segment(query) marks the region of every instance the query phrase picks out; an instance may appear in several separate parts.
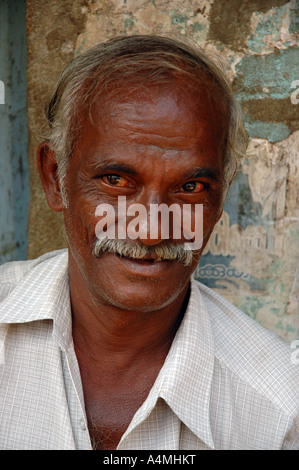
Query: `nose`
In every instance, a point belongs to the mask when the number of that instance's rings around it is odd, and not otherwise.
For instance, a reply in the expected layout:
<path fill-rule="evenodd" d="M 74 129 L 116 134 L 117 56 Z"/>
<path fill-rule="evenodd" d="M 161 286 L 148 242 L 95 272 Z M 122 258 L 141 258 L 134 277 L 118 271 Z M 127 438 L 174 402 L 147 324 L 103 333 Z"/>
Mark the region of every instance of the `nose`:
<path fill-rule="evenodd" d="M 144 194 L 142 198 L 136 203 L 129 206 L 127 213 L 130 218 L 130 220 L 127 225 L 127 237 L 137 239 L 147 246 L 152 246 L 160 244 L 163 241 L 165 241 L 165 231 L 162 230 L 161 223 L 162 218 L 156 208 L 166 206 L 165 198 L 159 193 L 150 194 Z"/>

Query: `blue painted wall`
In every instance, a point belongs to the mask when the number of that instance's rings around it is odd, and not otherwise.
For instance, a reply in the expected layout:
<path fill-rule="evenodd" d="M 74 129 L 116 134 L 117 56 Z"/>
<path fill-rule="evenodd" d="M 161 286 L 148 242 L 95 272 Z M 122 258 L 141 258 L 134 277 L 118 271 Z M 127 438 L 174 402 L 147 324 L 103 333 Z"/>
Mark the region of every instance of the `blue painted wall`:
<path fill-rule="evenodd" d="M 0 0 L 0 79 L 4 86 L 5 103 L 0 105 L 0 264 L 15 259 L 26 259 L 27 253 L 27 220 L 29 200 L 29 172 L 28 167 L 26 103 L 27 87 L 26 73 L 27 67 L 26 32 L 26 0 Z"/>

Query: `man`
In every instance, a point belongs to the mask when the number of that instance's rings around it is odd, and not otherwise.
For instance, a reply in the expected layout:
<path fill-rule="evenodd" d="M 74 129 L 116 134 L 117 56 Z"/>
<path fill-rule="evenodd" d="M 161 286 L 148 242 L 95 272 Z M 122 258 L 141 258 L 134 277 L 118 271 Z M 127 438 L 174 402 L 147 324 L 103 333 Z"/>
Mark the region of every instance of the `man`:
<path fill-rule="evenodd" d="M 220 218 L 225 198 L 240 156 L 245 153 L 246 143 L 238 106 L 222 73 L 201 51 L 174 40 L 151 36 L 132 36 L 113 40 L 95 47 L 73 61 L 62 75 L 48 106 L 49 134 L 38 150 L 38 166 L 49 207 L 63 214 L 69 249 L 47 254 L 36 260 L 10 263 L 1 268 L 1 302 L 0 306 L 2 358 L 0 386 L 0 448 L 5 449 L 233 449 L 297 449 L 296 420 L 298 413 L 297 372 L 291 363 L 289 347 L 273 334 L 265 330 L 225 300 L 193 279 L 192 275 L 215 224 Z M 150 208 L 167 207 L 189 208 L 190 227 L 180 227 L 181 236 L 175 237 L 172 229 L 166 241 L 160 229 L 153 235 L 148 224 Z M 192 249 L 197 207 L 202 207 L 202 245 Z M 146 213 L 132 229 L 134 203 L 146 209 Z M 128 216 L 124 224 L 118 208 L 119 201 L 125 201 Z M 116 238 L 106 236 L 113 223 L 116 230 Z M 99 236 L 96 226 L 104 220 L 105 225 Z M 156 225 L 161 228 L 163 220 L 158 218 Z M 126 235 L 120 236 L 121 223 Z"/>

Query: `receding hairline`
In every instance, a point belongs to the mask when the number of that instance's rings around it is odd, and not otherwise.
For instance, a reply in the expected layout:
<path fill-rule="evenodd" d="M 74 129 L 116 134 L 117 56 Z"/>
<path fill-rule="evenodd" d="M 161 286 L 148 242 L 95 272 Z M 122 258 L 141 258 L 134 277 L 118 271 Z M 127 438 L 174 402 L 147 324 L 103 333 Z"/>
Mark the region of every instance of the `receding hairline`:
<path fill-rule="evenodd" d="M 216 65 L 203 52 L 191 46 L 187 43 L 162 36 L 148 35 L 132 35 L 114 38 L 93 47 L 73 59 L 62 74 L 57 87 L 47 107 L 47 116 L 50 127 L 54 118 L 57 101 L 63 94 L 67 86 L 68 80 L 72 79 L 72 72 L 87 68 L 80 87 L 81 94 L 85 96 L 78 100 L 78 105 L 83 105 L 100 93 L 102 87 L 104 93 L 110 82 L 118 82 L 120 86 L 131 84 L 145 85 L 151 83 L 160 83 L 179 78 L 177 77 L 193 78 L 190 82 L 190 86 L 200 79 L 208 80 L 210 85 L 219 86 L 223 94 L 227 98 L 226 82 L 219 79 L 221 73 Z M 101 76 L 101 82 L 97 81 Z"/>

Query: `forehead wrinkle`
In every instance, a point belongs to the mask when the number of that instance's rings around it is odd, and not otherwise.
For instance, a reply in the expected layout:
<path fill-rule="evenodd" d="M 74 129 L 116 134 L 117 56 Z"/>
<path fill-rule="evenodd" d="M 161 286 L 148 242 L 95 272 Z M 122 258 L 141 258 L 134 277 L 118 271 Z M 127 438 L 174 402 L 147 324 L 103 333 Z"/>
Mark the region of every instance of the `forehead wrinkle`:
<path fill-rule="evenodd" d="M 129 99 L 126 97 L 124 101 L 112 101 L 107 104 L 109 110 L 109 114 L 119 128 L 129 132 L 133 126 L 137 130 L 148 132 L 150 134 L 154 134 L 156 129 L 164 129 L 164 122 L 168 126 L 173 120 L 176 129 L 184 129 L 184 134 L 186 134 L 184 127 L 185 119 L 181 119 L 181 125 L 178 125 L 178 118 L 183 115 L 196 121 L 197 117 L 196 106 L 194 106 L 194 101 L 190 101 L 186 95 L 184 100 L 175 94 L 169 92 L 169 90 L 164 91 L 160 90 L 160 93 L 141 97 L 133 97 Z M 159 122 L 157 125 L 157 118 Z"/>
<path fill-rule="evenodd" d="M 156 148 L 176 150 L 192 150 L 197 148 L 200 139 L 205 131 L 204 126 L 198 126 L 194 135 L 194 132 L 190 132 L 186 128 L 182 133 L 176 126 L 174 130 L 166 133 L 164 127 L 161 134 L 157 132 L 157 129 L 151 129 L 149 123 L 144 121 L 140 121 L 140 128 L 136 127 L 135 123 L 131 123 L 126 126 L 123 122 L 116 130 L 107 128 L 107 132 L 111 134 L 117 134 L 117 139 L 122 140 L 127 143 L 129 138 L 129 142 Z"/>
<path fill-rule="evenodd" d="M 185 135 L 167 136 L 162 136 L 154 133 L 152 134 L 142 134 L 142 137 L 137 135 L 132 136 L 132 142 L 145 147 L 149 149 L 158 149 L 162 151 L 174 152 L 178 152 L 191 151 L 197 149 L 196 138 L 193 146 L 190 142 L 190 136 Z M 188 139 L 188 142 L 185 140 Z M 177 153 L 173 155 L 177 155 Z"/>
<path fill-rule="evenodd" d="M 153 94 L 141 95 L 137 94 L 132 96 L 122 94 L 116 99 L 106 102 L 108 120 L 102 114 L 100 135 L 110 135 L 117 139 L 147 146 L 153 145 L 157 148 L 174 150 L 180 146 L 182 151 L 192 150 L 194 146 L 200 145 L 200 141 L 205 134 L 215 133 L 215 125 L 219 131 L 219 123 L 214 115 L 215 109 L 203 107 L 203 103 L 193 99 L 180 88 L 171 91 L 163 89 L 152 89 Z M 186 120 L 193 123 L 191 127 L 186 125 Z M 95 108 L 93 112 L 98 113 L 99 109 Z"/>

